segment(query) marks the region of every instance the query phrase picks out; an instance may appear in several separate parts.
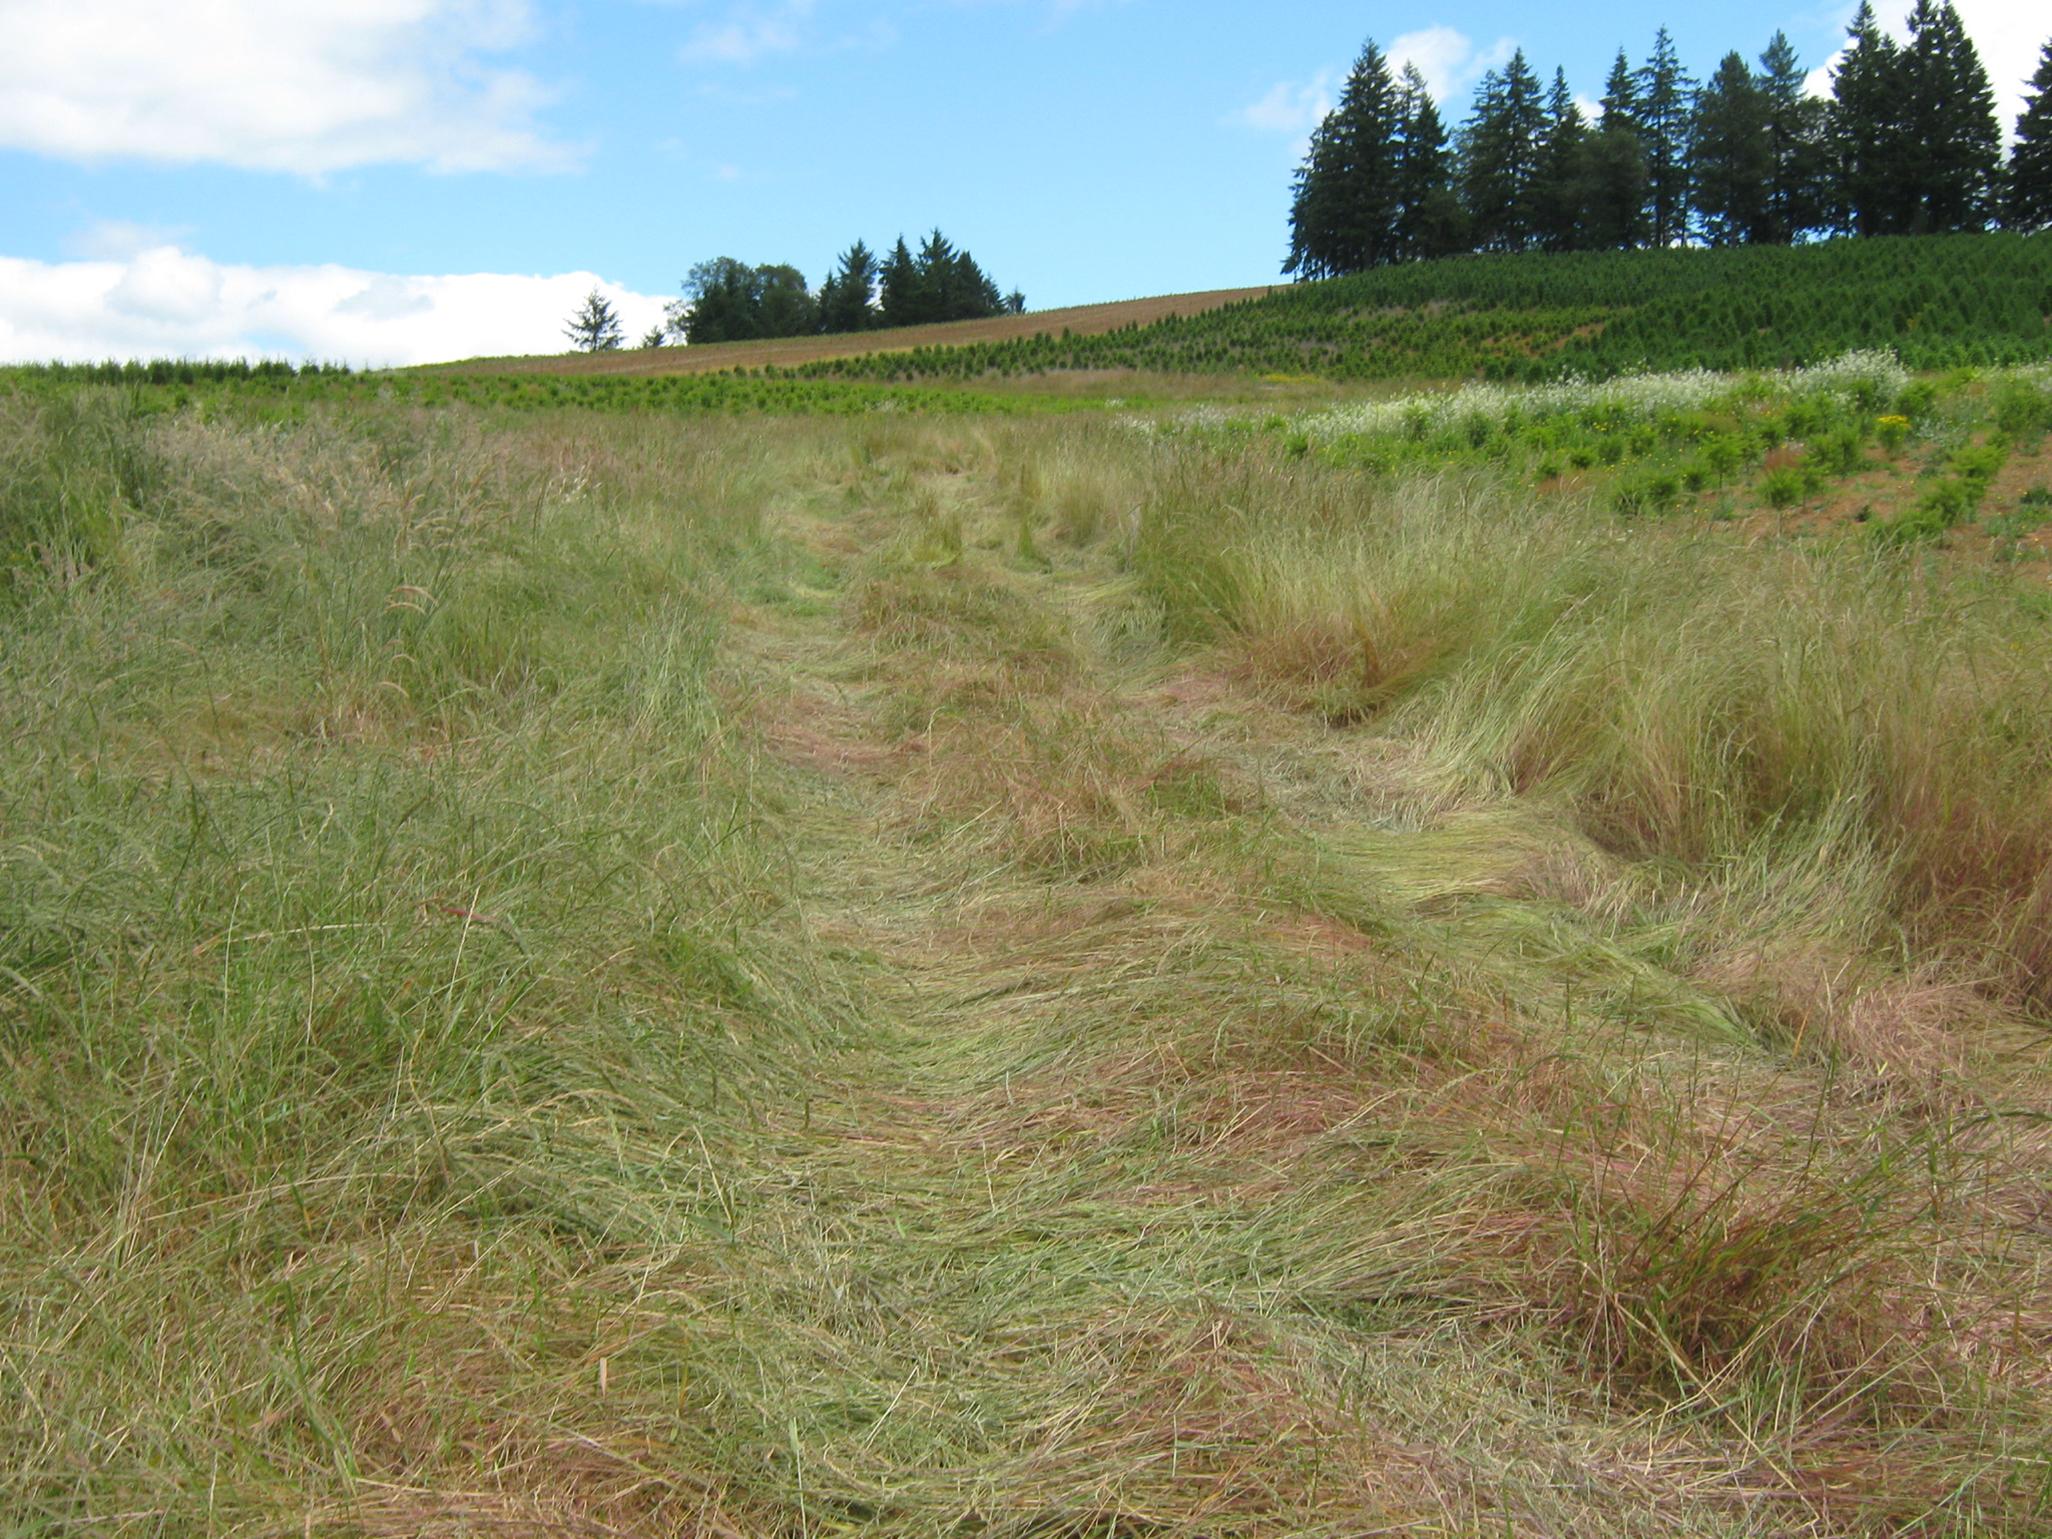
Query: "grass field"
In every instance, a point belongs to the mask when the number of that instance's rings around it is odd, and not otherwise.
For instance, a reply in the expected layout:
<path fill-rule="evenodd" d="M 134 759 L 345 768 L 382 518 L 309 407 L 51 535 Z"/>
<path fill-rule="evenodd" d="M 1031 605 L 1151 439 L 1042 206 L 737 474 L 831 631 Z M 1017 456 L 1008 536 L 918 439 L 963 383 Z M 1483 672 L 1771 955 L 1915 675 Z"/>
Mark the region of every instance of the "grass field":
<path fill-rule="evenodd" d="M 1089 336 L 1125 328 L 1149 326 L 1171 317 L 1190 317 L 1269 294 L 1269 285 L 1248 288 L 1151 297 L 972 320 L 853 333 L 758 341 L 628 349 L 592 354 L 480 359 L 433 367 L 437 371 L 540 372 L 605 375 L 655 375 L 710 373 L 733 369 L 790 368 L 858 355 L 902 353 L 924 348 L 947 348 L 1046 337 Z"/>
<path fill-rule="evenodd" d="M 1505 455 L 1378 456 L 1372 414 L 1330 423 L 1102 411 L 734 415 L 314 394 L 287 416 L 256 394 L 189 401 L 58 387 L 0 392 L 0 1475 L 0 1533 L 900 1535 L 2040 1535 L 2052 1526 L 2052 1078 L 2052 597 L 2042 565 L 1934 541 L 1620 512 L 1605 483 L 1534 485 L 1532 457 L 1572 450 L 1496 429 Z M 1904 402 L 1917 488 L 1958 480 L 1961 448 L 2036 454 L 1983 380 Z"/>

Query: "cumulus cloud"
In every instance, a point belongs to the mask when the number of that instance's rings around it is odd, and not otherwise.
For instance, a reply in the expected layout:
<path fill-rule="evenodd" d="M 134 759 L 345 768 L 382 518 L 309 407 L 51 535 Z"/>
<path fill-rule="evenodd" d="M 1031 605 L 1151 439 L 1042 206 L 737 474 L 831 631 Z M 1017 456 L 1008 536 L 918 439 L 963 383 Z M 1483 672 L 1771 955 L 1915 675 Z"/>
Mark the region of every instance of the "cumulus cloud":
<path fill-rule="evenodd" d="M 362 165 L 398 162 L 451 171 L 564 166 L 576 153 L 546 136 L 535 121 L 549 94 L 533 76 L 493 61 L 530 38 L 533 26 L 527 0 L 216 0 L 204 5 L 165 6 L 160 0 L 0 0 L 0 145 L 80 162 L 131 159 L 168 163 L 213 163 L 314 176 Z"/>
<path fill-rule="evenodd" d="M 766 56 L 796 50 L 804 39 L 804 26 L 814 10 L 813 0 L 784 0 L 780 4 L 737 8 L 723 21 L 701 23 L 680 51 L 685 63 L 746 65 Z"/>
<path fill-rule="evenodd" d="M 1465 116 L 1468 95 L 1484 73 L 1508 63 L 1517 46 L 1512 38 L 1502 36 L 1486 47 L 1479 46 L 1463 33 L 1451 27 L 1438 25 L 1399 35 L 1387 48 L 1392 75 L 1399 75 L 1407 65 L 1414 65 L 1424 78 L 1431 95 L 1449 121 Z"/>
<path fill-rule="evenodd" d="M 171 245 L 151 247 L 121 259 L 49 263 L 0 257 L 0 361 L 95 360 L 104 358 L 280 356 L 402 366 L 482 355 L 563 352 L 562 323 L 594 286 L 613 303 L 632 342 L 661 319 L 664 297 L 640 294 L 586 271 L 544 276 L 504 274 L 394 275 L 332 265 L 264 267 L 224 264 Z"/>
<path fill-rule="evenodd" d="M 1266 95 L 1232 114 L 1230 120 L 1258 130 L 1300 137 L 1309 133 L 1332 109 L 1338 82 L 1337 71 L 1322 71 L 1305 82 L 1278 82 Z"/>

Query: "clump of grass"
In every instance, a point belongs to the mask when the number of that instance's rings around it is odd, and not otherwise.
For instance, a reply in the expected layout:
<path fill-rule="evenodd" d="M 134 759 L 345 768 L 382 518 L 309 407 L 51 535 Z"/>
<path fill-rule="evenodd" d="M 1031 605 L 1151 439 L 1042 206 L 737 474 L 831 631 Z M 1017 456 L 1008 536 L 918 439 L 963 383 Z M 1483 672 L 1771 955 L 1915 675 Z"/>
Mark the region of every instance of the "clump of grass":
<path fill-rule="evenodd" d="M 1397 494 L 1338 479 L 1318 490 L 1242 470 L 1242 480 L 1202 497 L 1182 483 L 1151 510 L 1133 561 L 1180 636 L 1220 641 L 1283 677 L 1346 687 L 1365 711 L 1400 707 L 1397 728 L 1423 735 L 1437 759 L 1469 783 L 1568 796 L 1599 843 L 1630 854 L 1702 865 L 1741 858 L 1760 840 L 1798 849 L 1849 810 L 1891 874 L 1890 916 L 2022 999 L 2049 998 L 2042 873 L 2052 858 L 2041 735 L 2020 728 L 2052 693 L 2027 606 L 1840 553 L 1740 552 L 1686 530 L 1624 537 L 1571 505 L 1512 521 L 1475 485 L 1428 481 Z M 1338 516 L 1331 499 L 1351 497 L 1351 518 Z"/>

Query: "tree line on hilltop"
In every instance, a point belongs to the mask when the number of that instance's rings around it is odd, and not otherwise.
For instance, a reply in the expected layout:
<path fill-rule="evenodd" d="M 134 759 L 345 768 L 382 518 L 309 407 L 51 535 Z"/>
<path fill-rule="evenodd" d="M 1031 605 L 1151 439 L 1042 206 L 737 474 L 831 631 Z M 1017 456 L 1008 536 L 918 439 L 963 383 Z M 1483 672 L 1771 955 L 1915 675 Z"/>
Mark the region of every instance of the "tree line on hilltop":
<path fill-rule="evenodd" d="M 641 338 L 642 347 L 784 338 L 936 323 L 1022 313 L 1027 302 L 1019 290 L 1004 294 L 967 249 L 959 249 L 937 228 L 913 251 L 901 235 L 889 255 L 880 260 L 860 239 L 838 257 L 836 267 L 815 292 L 798 269 L 785 263 L 753 266 L 725 256 L 694 264 L 682 282 L 684 297 L 666 306 L 663 322 Z M 621 347 L 622 330 L 609 302 L 595 290 L 566 324 L 565 335 L 587 352 Z"/>
<path fill-rule="evenodd" d="M 1583 113 L 1560 69 L 1544 87 L 1521 51 L 1482 78 L 1467 121 L 1451 134 L 1414 65 L 1397 75 L 1372 39 L 1364 46 L 1333 109 L 1317 128 L 1294 181 L 1286 272 L 1309 280 L 1464 252 L 1564 251 L 1796 242 L 1822 235 L 1917 234 L 2052 225 L 2052 40 L 2045 45 L 2007 166 L 1988 76 L 1950 0 L 1917 0 L 1903 44 L 1883 33 L 1865 0 L 1852 20 L 1828 101 L 1810 97 L 1795 50 L 1778 31 L 1754 68 L 1735 50 L 1700 84 L 1687 75 L 1663 26 L 1645 63 L 1634 68 L 1620 48 L 1593 121 Z"/>

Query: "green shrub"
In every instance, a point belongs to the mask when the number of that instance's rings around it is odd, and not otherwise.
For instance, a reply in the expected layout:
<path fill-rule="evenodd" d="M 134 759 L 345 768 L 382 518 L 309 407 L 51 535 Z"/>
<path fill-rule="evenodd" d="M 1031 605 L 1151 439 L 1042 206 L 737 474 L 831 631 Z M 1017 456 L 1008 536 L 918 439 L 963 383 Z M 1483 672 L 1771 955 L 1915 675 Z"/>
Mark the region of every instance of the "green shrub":
<path fill-rule="evenodd" d="M 1775 467 L 1767 471 L 1761 483 L 1761 494 L 1770 507 L 1785 510 L 1801 500 L 1807 489 L 1807 478 L 1803 467 L 1800 463 Z"/>

